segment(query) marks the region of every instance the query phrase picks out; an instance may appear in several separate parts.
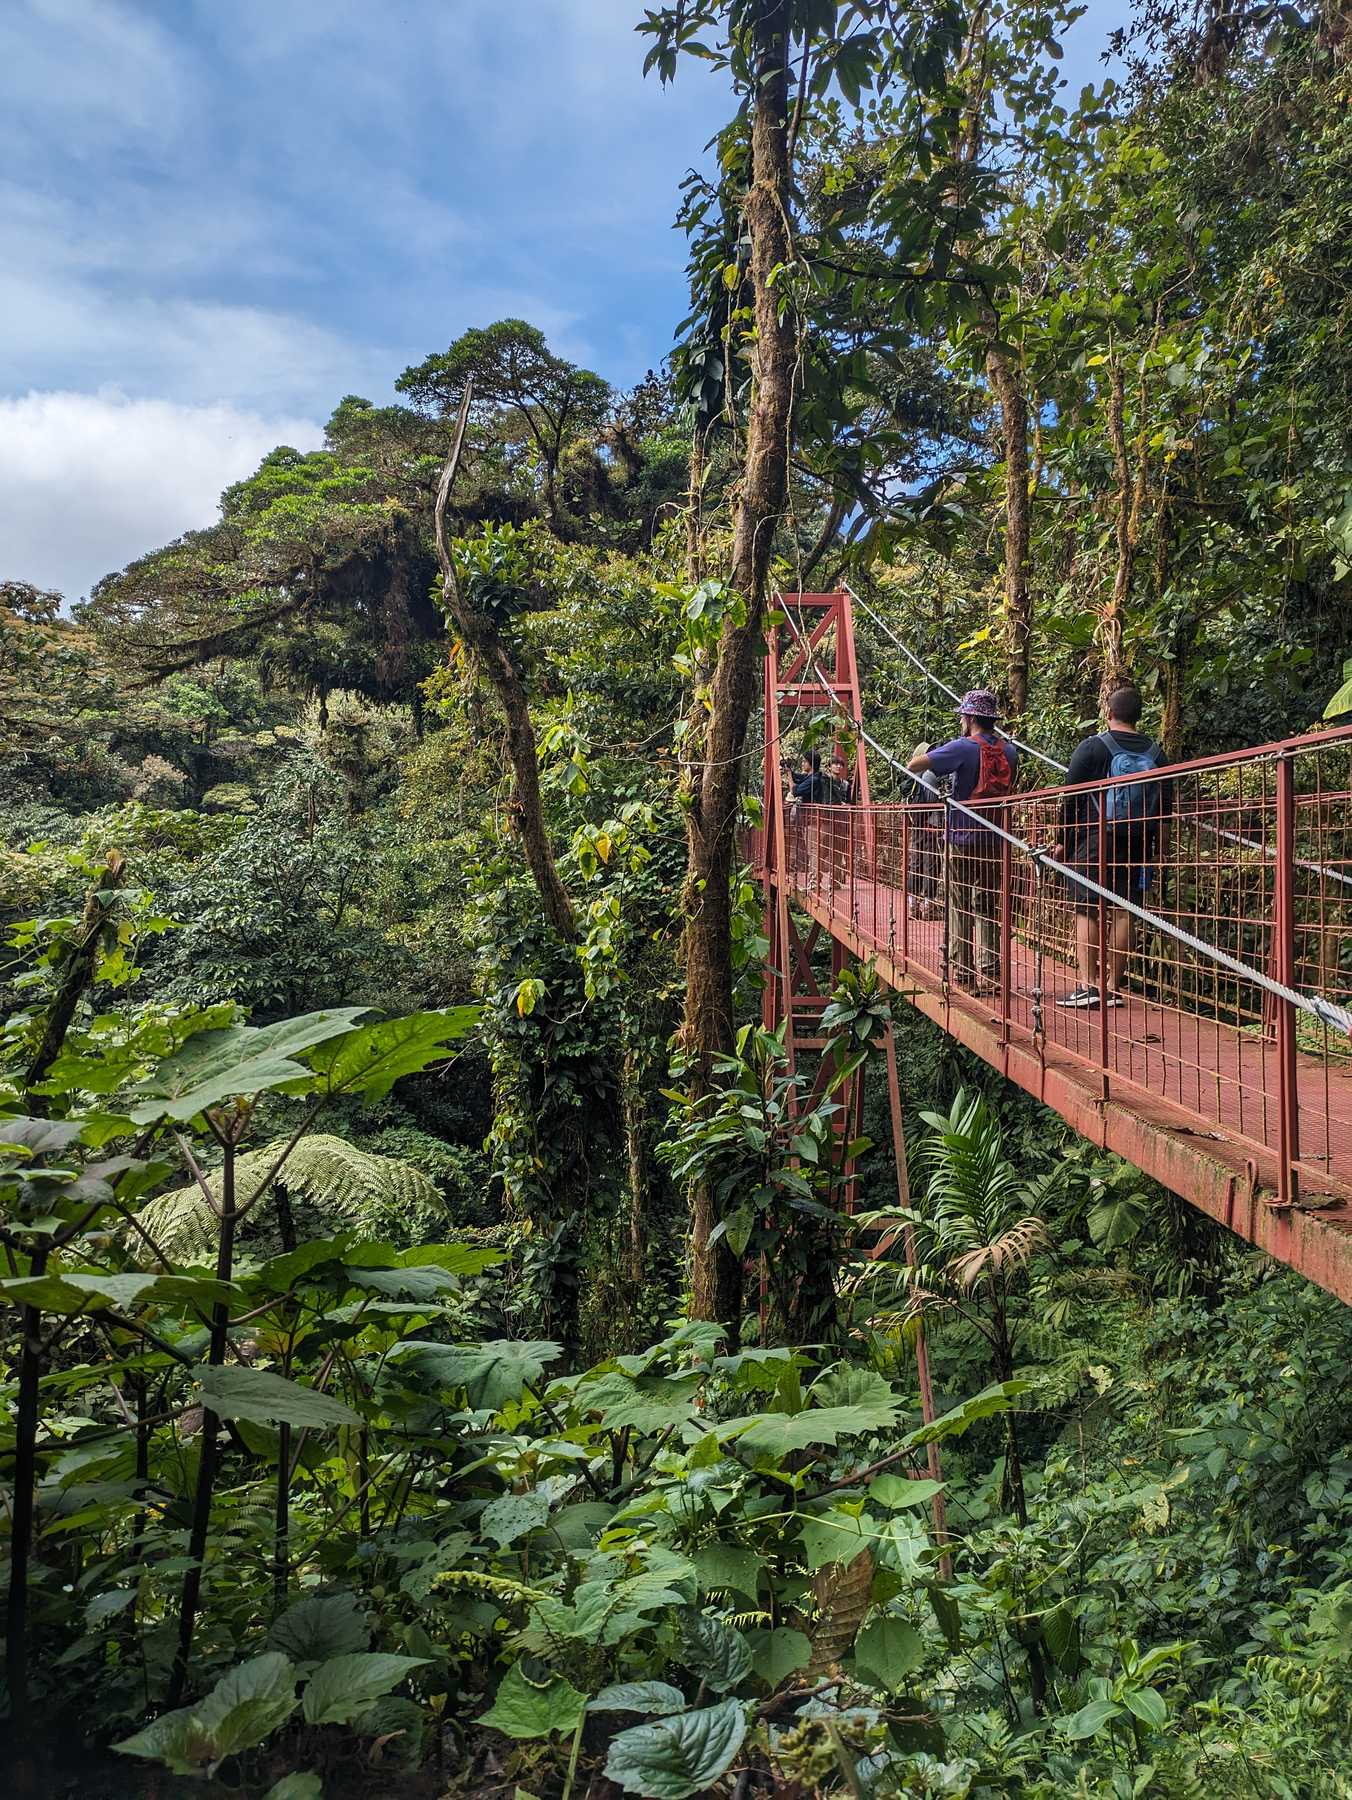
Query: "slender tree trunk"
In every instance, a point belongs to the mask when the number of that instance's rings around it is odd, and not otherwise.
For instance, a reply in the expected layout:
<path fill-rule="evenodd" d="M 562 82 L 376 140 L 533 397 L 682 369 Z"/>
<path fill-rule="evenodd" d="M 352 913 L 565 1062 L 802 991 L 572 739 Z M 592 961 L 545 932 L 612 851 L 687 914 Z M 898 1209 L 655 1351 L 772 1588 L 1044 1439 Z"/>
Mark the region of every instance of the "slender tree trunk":
<path fill-rule="evenodd" d="M 629 1204 L 624 1263 L 625 1275 L 635 1296 L 642 1287 L 646 1276 L 647 1224 L 650 1180 L 647 1147 L 648 1114 L 641 1059 L 635 1047 L 631 1043 L 624 1051 L 621 1075 L 621 1095 L 629 1190 Z"/>
<path fill-rule="evenodd" d="M 703 490 L 706 461 L 705 438 L 706 426 L 697 419 L 692 433 L 689 472 L 688 496 L 686 518 L 686 557 L 687 579 L 693 587 L 703 580 L 704 568 Z"/>
<path fill-rule="evenodd" d="M 577 935 L 572 906 L 558 874 L 544 818 L 538 770 L 537 745 L 524 685 L 493 619 L 469 606 L 462 595 L 445 536 L 445 511 L 462 452 L 472 391 L 467 385 L 451 452 L 440 478 L 434 513 L 434 533 L 445 602 L 460 634 L 494 688 L 506 718 L 509 756 L 513 772 L 517 815 L 526 861 L 540 896 L 546 919 L 561 938 L 571 942 Z"/>
<path fill-rule="evenodd" d="M 10 1570 L 7 1605 L 6 1674 L 10 1703 L 10 1728 L 16 1748 L 22 1746 L 30 1724 L 28 1637 L 28 1581 L 34 1530 L 40 1383 L 42 1363 L 41 1311 L 25 1304 L 20 1310 L 20 1348 L 15 1420 L 14 1478 L 10 1538 Z M 47 1249 L 39 1245 L 33 1249 L 29 1273 L 37 1277 L 45 1273 Z"/>
<path fill-rule="evenodd" d="M 1199 622 L 1192 607 L 1178 609 L 1163 666 L 1163 692 L 1160 743 L 1168 761 L 1182 760 L 1184 735 L 1183 718 L 1183 686 L 1188 657 L 1195 642 Z M 1156 542 L 1154 576 L 1154 596 L 1157 603 L 1162 596 L 1168 581 L 1173 546 L 1172 514 L 1166 499 L 1162 501 L 1156 523 Z"/>
<path fill-rule="evenodd" d="M 283 1421 L 278 1428 L 278 1464 L 274 1512 L 273 1595 L 274 1617 L 279 1616 L 286 1606 L 290 1575 L 289 1546 L 289 1501 L 291 1470 L 291 1427 Z"/>
<path fill-rule="evenodd" d="M 1115 476 L 1114 531 L 1116 553 L 1113 589 L 1100 623 L 1099 638 L 1102 657 L 1102 699 L 1130 679 L 1125 660 L 1124 643 L 1149 478 L 1149 463 L 1146 437 L 1147 393 L 1145 377 L 1141 380 L 1134 475 L 1126 436 L 1124 377 L 1119 356 L 1111 359 L 1107 422 Z M 1161 318 L 1157 316 L 1153 342 L 1159 342 Z"/>
<path fill-rule="evenodd" d="M 988 300 L 980 307 L 987 379 L 999 409 L 1001 450 L 1005 469 L 1004 612 L 1008 717 L 1016 724 L 1026 713 L 1030 681 L 1033 605 L 1028 579 L 1033 484 L 1030 479 L 1028 402 L 1022 370 L 1000 344 L 1000 320 L 995 305 Z M 957 167 L 950 197 L 956 206 L 962 203 L 966 172 L 976 166 L 982 152 L 991 73 L 990 14 L 984 0 L 972 8 L 966 41 L 955 71 L 956 82 L 967 89 L 967 102 L 957 150 Z M 965 247 L 969 254 L 976 246 L 970 242 Z"/>
<path fill-rule="evenodd" d="M 987 375 L 999 404 L 1005 477 L 1004 605 L 1005 613 L 1008 709 L 1012 722 L 1021 720 L 1027 709 L 1030 678 L 1033 605 L 1028 579 L 1032 506 L 1028 436 L 1029 412 L 1022 374 L 1003 350 L 992 347 L 986 357 Z"/>
<path fill-rule="evenodd" d="M 167 1703 L 170 1708 L 180 1705 L 186 1686 L 202 1584 L 219 1451 L 220 1417 L 207 1407 L 202 1408 L 202 1442 L 188 1544 L 189 1567 L 185 1572 L 180 1604 L 179 1639 L 170 1678 Z M 216 1274 L 218 1281 L 230 1282 L 233 1272 L 233 1252 L 237 1219 L 235 1187 L 235 1145 L 228 1142 L 222 1171 L 221 1212 Z M 208 1356 L 209 1367 L 220 1367 L 224 1364 L 229 1322 L 229 1305 L 223 1301 L 213 1308 Z"/>
<path fill-rule="evenodd" d="M 64 973 L 46 1020 L 42 1039 L 24 1075 L 24 1085 L 28 1088 L 43 1080 L 63 1046 L 81 996 L 92 983 L 96 964 L 99 938 L 111 914 L 114 891 L 122 885 L 125 869 L 124 858 L 115 850 L 108 851 L 103 869 L 87 893 L 76 943 L 67 958 Z M 44 1106 L 39 1096 L 29 1102 L 35 1111 Z"/>
<path fill-rule="evenodd" d="M 1030 1689 L 1034 1710 L 1039 1713 L 1044 1712 L 1048 1689 L 1047 1667 L 1040 1639 L 1040 1623 L 1036 1618 L 1029 1623 L 1014 1627 L 1014 1633 L 1027 1657 Z M 1027 1529 L 1028 1513 L 1016 1417 L 1012 1408 L 1005 1413 L 1006 1462 L 1006 1483 L 1016 1520 L 1020 1527 Z M 992 1289 L 992 1304 L 996 1335 L 994 1363 L 997 1381 L 1004 1382 L 1014 1378 L 1013 1347 L 1009 1333 L 1003 1297 Z"/>
<path fill-rule="evenodd" d="M 1112 453 L 1116 487 L 1114 506 L 1116 557 L 1113 588 L 1100 622 L 1099 639 L 1102 662 L 1101 688 L 1104 698 L 1125 681 L 1124 629 L 1133 572 L 1135 549 L 1131 528 L 1131 505 L 1132 483 L 1125 428 L 1125 401 L 1124 378 L 1120 360 L 1115 354 L 1111 360 L 1107 413 L 1108 435 Z"/>
<path fill-rule="evenodd" d="M 748 421 L 746 455 L 735 519 L 731 582 L 747 607 L 743 623 L 725 622 L 711 679 L 705 757 L 687 817 L 691 906 L 685 940 L 687 988 L 682 1036 L 689 1061 L 689 1085 L 696 1098 L 710 1091 L 714 1061 L 732 1042 L 731 882 L 743 751 L 757 692 L 768 573 L 773 541 L 787 501 L 796 333 L 791 308 L 781 315 L 782 279 L 794 256 L 789 226 L 790 176 L 787 139 L 789 0 L 757 0 L 751 28 L 755 102 L 752 123 L 752 169 L 743 212 L 751 244 L 750 269 L 756 332 L 754 391 Z M 711 1186 L 701 1182 L 693 1194 L 691 1315 L 734 1324 L 740 1315 L 741 1266 L 722 1240 L 710 1246 L 718 1209 Z"/>

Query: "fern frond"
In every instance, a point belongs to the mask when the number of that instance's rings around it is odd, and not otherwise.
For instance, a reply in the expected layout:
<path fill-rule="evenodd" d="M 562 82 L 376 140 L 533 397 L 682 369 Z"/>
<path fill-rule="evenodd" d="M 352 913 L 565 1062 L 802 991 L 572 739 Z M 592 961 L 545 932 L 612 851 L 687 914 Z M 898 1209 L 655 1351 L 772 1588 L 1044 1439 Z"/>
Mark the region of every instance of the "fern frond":
<path fill-rule="evenodd" d="M 276 1192 L 279 1186 L 293 1206 L 306 1205 L 315 1212 L 317 1231 L 302 1231 L 304 1238 L 347 1227 L 366 1237 L 378 1237 L 392 1224 L 406 1229 L 418 1215 L 441 1209 L 438 1186 L 421 1171 L 400 1160 L 361 1150 L 332 1134 L 317 1134 L 300 1139 L 267 1192 L 261 1192 L 286 1145 L 282 1139 L 236 1158 L 235 1185 L 238 1206 L 254 1226 L 264 1221 L 275 1230 Z M 220 1223 L 195 1182 L 157 1197 L 138 1214 L 138 1222 L 159 1247 L 174 1258 L 188 1260 L 204 1256 L 215 1248 Z M 220 1171 L 207 1178 L 216 1205 L 223 1197 Z M 150 1255 L 144 1241 L 137 1235 L 130 1246 Z"/>

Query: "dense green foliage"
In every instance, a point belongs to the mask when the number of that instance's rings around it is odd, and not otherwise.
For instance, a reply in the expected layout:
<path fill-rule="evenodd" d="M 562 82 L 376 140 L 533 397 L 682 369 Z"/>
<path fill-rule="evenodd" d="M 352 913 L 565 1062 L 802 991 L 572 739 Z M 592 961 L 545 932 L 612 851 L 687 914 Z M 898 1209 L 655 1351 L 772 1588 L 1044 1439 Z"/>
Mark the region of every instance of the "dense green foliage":
<path fill-rule="evenodd" d="M 1059 1125 L 853 969 L 830 976 L 819 1072 L 758 1023 L 768 954 L 756 884 L 738 867 L 729 891 L 736 1027 L 702 1087 L 683 1020 L 682 928 L 704 903 L 686 842 L 719 649 L 749 614 L 726 580 L 758 381 L 748 220 L 755 26 L 778 7 L 792 38 L 791 257 L 773 276 L 798 351 L 787 511 L 775 522 L 775 583 L 825 588 L 845 573 L 890 627 L 961 687 L 985 678 L 1015 697 L 1039 742 L 1065 750 L 1115 676 L 1135 674 L 1171 751 L 1198 753 L 1315 724 L 1349 671 L 1352 479 L 1347 312 L 1352 123 L 1347 6 L 1141 5 L 1128 87 L 1064 97 L 1055 76 L 1069 4 L 698 0 L 646 12 L 639 30 L 663 81 L 693 55 L 719 64 L 737 110 L 683 199 L 692 302 L 671 362 L 623 395 L 516 319 L 478 327 L 398 376 L 394 405 L 342 397 L 320 452 L 279 448 L 223 496 L 219 521 L 110 574 L 75 616 L 22 582 L 0 586 L 0 1309 L 11 1773 L 20 1792 L 324 1797 L 703 1795 L 1348 1796 L 1352 1749 L 1352 1315 Z M 875 1092 L 863 1122 L 861 1204 L 847 1216 L 839 1094 L 896 1023 L 915 1199 L 899 1210 L 887 1116 Z M 897 747 L 937 733 L 943 707 L 861 618 L 871 728 Z M 739 1317 L 691 1317 L 690 1195 L 711 1197 L 716 1245 L 749 1275 Z M 438 559 L 432 507 L 468 382 L 469 433 Z M 541 817 L 523 799 L 503 669 L 524 695 Z M 552 928 L 527 845 L 538 824 L 574 924 Z M 923 1425 L 915 1343 L 923 1325 L 940 1416 Z M 743 817 L 755 821 L 762 745 L 746 749 Z"/>

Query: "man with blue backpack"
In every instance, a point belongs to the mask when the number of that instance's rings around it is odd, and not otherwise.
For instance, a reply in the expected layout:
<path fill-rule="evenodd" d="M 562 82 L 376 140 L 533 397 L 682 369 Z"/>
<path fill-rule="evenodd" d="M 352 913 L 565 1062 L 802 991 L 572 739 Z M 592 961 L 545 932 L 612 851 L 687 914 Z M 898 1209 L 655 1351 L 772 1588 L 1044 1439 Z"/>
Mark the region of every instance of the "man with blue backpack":
<path fill-rule="evenodd" d="M 1101 787 L 1090 793 L 1067 793 L 1062 804 L 1060 858 L 1120 898 L 1144 905 L 1171 803 L 1171 782 L 1136 779 L 1165 764 L 1162 748 L 1138 729 L 1144 704 L 1138 689 L 1123 685 L 1107 697 L 1107 729 L 1082 741 L 1072 754 L 1066 784 L 1105 783 L 1120 777 L 1120 785 Z M 1100 918 L 1105 901 L 1076 882 L 1068 881 L 1074 906 L 1079 985 L 1058 1000 L 1061 1007 L 1089 1010 L 1123 1005 L 1122 986 L 1132 941 L 1133 916 L 1114 906 L 1107 920 L 1107 947 L 1100 943 Z M 1107 992 L 1100 992 L 1101 964 Z"/>

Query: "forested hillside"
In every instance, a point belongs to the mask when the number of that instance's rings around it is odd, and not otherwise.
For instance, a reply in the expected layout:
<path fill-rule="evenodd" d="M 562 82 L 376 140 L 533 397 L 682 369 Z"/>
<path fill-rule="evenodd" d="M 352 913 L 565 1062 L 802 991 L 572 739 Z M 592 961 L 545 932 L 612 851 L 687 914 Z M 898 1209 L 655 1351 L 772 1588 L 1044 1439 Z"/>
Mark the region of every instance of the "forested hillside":
<path fill-rule="evenodd" d="M 679 194 L 653 194 L 686 234 L 691 305 L 641 383 L 621 392 L 521 319 L 488 320 L 390 377 L 392 404 L 335 392 L 322 450 L 276 449 L 222 497 L 216 522 L 141 555 L 80 600 L 0 581 L 0 1323 L 9 1779 L 22 1794 L 352 1800 L 367 1796 L 1070 1796 L 1352 1796 L 1352 1315 L 1024 1097 L 858 968 L 845 971 L 822 1019 L 831 1078 L 816 1087 L 760 1022 L 768 945 L 745 833 L 762 822 L 762 662 L 779 595 L 854 587 L 869 731 L 897 757 L 953 733 L 950 704 L 897 650 L 898 639 L 958 690 L 994 688 L 1008 723 L 1063 759 L 1128 680 L 1171 761 L 1306 732 L 1352 706 L 1352 10 L 1346 0 L 1143 0 L 1115 46 L 1125 78 L 1069 93 L 1057 75 L 1070 0 L 680 0 L 630 20 L 654 92 L 713 62 L 728 121 Z M 869 1087 L 857 1211 L 846 1216 L 834 1094 L 895 1025 L 915 1209 L 901 1218 L 882 1086 Z M 852 733 L 825 708 L 771 765 Z M 923 1424 L 916 1350 L 921 1329 L 939 1417 Z"/>

